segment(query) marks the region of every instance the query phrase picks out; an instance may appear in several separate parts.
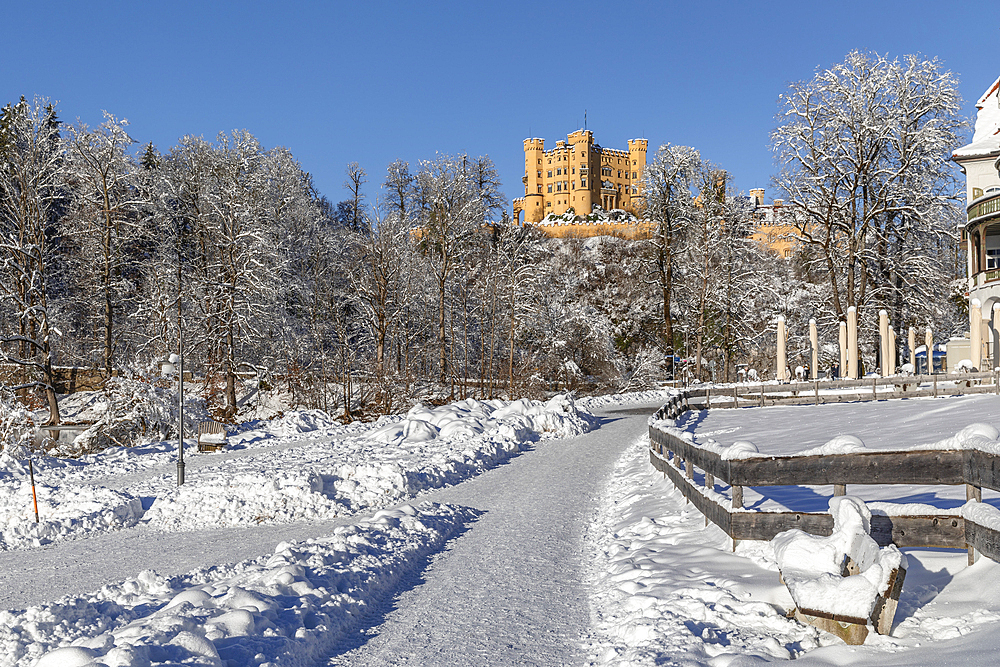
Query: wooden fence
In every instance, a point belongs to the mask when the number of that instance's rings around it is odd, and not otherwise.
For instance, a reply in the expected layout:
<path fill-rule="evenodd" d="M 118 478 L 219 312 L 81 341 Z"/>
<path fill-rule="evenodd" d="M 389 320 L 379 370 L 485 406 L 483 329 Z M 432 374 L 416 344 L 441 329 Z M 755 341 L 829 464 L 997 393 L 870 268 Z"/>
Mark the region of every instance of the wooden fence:
<path fill-rule="evenodd" d="M 730 460 L 650 424 L 650 458 L 653 466 L 670 478 L 687 499 L 734 540 L 769 540 L 783 531 L 794 527 L 819 536 L 832 534 L 833 518 L 827 513 L 747 511 L 743 507 L 743 486 L 833 485 L 835 495 L 844 495 L 848 484 L 966 485 L 967 497 L 981 500 L 982 487 L 1000 491 L 1000 456 L 977 450 L 933 450 L 869 452 L 812 456 L 763 456 Z M 871 516 L 871 535 L 882 546 L 892 543 L 900 547 L 968 548 L 970 565 L 977 551 L 1000 563 L 1000 532 L 965 520 L 961 515 L 935 515 Z M 711 402 L 713 396 L 720 397 L 718 388 L 682 391 L 656 413 L 656 419 L 675 419 L 690 409 L 691 398 L 704 398 L 711 407 L 732 407 L 739 404 L 740 394 L 729 392 L 728 406 L 721 401 Z M 713 489 L 717 480 L 731 486 L 731 508 L 705 492 Z M 964 387 L 964 393 L 982 393 L 984 387 L 994 393 L 996 384 Z M 990 373 L 958 376 L 963 380 L 997 379 Z M 694 480 L 695 466 L 704 472 L 704 488 L 698 486 Z M 772 403 L 801 402 L 798 397 L 771 397 Z M 769 385 L 771 391 L 789 392 L 789 387 L 798 385 Z M 890 384 L 903 378 L 888 378 Z"/>

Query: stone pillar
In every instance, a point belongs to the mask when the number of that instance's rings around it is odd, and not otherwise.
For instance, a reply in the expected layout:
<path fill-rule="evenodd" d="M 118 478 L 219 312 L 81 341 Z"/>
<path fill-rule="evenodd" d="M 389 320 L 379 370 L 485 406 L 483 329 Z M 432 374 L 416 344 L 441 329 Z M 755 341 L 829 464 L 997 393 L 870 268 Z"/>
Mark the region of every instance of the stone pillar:
<path fill-rule="evenodd" d="M 925 344 L 927 355 L 927 374 L 934 374 L 934 367 L 933 356 L 934 350 L 933 335 L 931 327 L 927 326 L 925 333 Z"/>
<path fill-rule="evenodd" d="M 993 368 L 1000 367 L 1000 333 L 997 328 L 1000 323 L 1000 302 L 995 302 L 992 308 L 992 320 L 991 325 L 993 337 L 992 349 L 993 353 Z"/>
<path fill-rule="evenodd" d="M 990 331 L 991 325 L 991 309 L 987 309 L 982 312 L 981 331 L 981 345 L 982 349 L 981 356 L 981 365 L 978 369 L 983 372 L 992 371 L 989 366 L 991 349 L 990 345 L 991 339 Z"/>
<path fill-rule="evenodd" d="M 912 372 L 916 375 L 916 363 L 915 350 L 916 336 L 915 327 L 911 326 L 908 331 L 909 362 L 912 367 Z"/>
<path fill-rule="evenodd" d="M 848 308 L 847 333 L 848 355 L 848 368 L 847 377 L 850 379 L 858 379 L 858 342 L 857 319 L 857 312 L 856 307 L 852 306 Z"/>
<path fill-rule="evenodd" d="M 777 359 L 776 363 L 777 367 L 776 379 L 780 382 L 787 380 L 786 371 L 787 367 L 786 352 L 786 342 L 785 319 L 783 315 L 778 315 L 777 320 Z"/>
<path fill-rule="evenodd" d="M 882 377 L 886 377 L 890 374 L 889 363 L 889 353 L 888 314 L 886 310 L 882 309 L 879 312 L 879 327 L 880 349 L 880 373 Z"/>
<path fill-rule="evenodd" d="M 981 352 L 982 348 L 981 339 L 982 327 L 981 304 L 978 299 L 972 299 L 970 306 L 970 358 L 972 366 L 978 370 L 981 364 Z M 949 373 L 954 369 L 947 369 Z"/>
<path fill-rule="evenodd" d="M 811 318 L 809 323 L 810 327 L 810 339 L 812 350 L 810 374 L 811 372 L 811 379 L 814 379 L 818 377 L 818 341 L 817 322 L 815 318 Z"/>
<path fill-rule="evenodd" d="M 847 325 L 845 321 L 839 321 L 839 348 L 840 356 L 839 360 L 840 366 L 840 377 L 846 377 L 848 360 L 847 345 Z"/>
<path fill-rule="evenodd" d="M 893 327 L 890 325 L 888 328 L 888 375 L 895 375 L 897 364 L 897 338 Z"/>

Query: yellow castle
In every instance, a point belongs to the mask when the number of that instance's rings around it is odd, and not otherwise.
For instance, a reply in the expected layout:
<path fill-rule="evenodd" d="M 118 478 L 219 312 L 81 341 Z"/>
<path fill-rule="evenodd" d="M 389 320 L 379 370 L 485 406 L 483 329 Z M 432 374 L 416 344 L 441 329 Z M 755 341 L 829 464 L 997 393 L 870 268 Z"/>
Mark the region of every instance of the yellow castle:
<path fill-rule="evenodd" d="M 618 208 L 635 213 L 641 200 L 641 184 L 645 165 L 648 142 L 644 139 L 628 140 L 628 151 L 603 148 L 594 141 L 593 134 L 588 130 L 577 130 L 556 143 L 556 148 L 545 151 L 543 138 L 524 139 L 525 174 L 522 180 L 525 187 L 525 196 L 513 200 L 513 219 L 518 222 L 539 223 L 548 214 L 561 215 L 571 210 L 577 215 L 587 216 L 598 206 L 607 212 Z"/>

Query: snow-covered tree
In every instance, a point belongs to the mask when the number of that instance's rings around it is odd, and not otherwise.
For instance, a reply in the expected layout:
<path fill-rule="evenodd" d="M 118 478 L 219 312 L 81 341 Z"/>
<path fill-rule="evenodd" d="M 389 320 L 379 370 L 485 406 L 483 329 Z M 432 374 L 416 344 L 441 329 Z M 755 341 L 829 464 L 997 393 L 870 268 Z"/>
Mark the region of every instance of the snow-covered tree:
<path fill-rule="evenodd" d="M 957 216 L 949 155 L 960 142 L 957 132 L 964 126 L 956 78 L 936 61 L 910 56 L 895 60 L 873 54 L 851 52 L 844 62 L 817 72 L 811 80 L 793 84 L 781 98 L 780 124 L 771 136 L 781 171 L 775 179 L 795 212 L 792 218 L 813 270 L 828 282 L 830 309 L 842 320 L 849 306 L 857 306 L 863 318 L 871 318 L 879 307 L 891 308 L 897 329 L 928 317 L 922 305 L 951 279 L 952 266 L 947 249 L 953 243 Z"/>
<path fill-rule="evenodd" d="M 14 364 L 31 372 L 15 388 L 39 387 L 43 390 L 49 410 L 48 424 L 57 424 L 61 420 L 55 391 L 54 358 L 54 342 L 60 332 L 54 321 L 55 296 L 52 292 L 59 261 L 55 229 L 66 203 L 66 161 L 55 106 L 38 97 L 32 101 L 6 105 L 0 113 L 0 144 L 3 148 L 0 158 L 0 298 L 6 311 L 0 336 L 0 361 Z"/>
<path fill-rule="evenodd" d="M 141 242 L 147 238 L 148 228 L 140 215 L 144 203 L 143 194 L 136 181 L 137 167 L 126 152 L 134 142 L 124 129 L 128 124 L 105 112 L 105 122 L 92 131 L 84 124 L 70 127 L 68 141 L 68 168 L 73 194 L 73 209 L 67 220 L 67 231 L 77 247 L 78 285 L 85 297 L 91 328 L 102 332 L 100 355 L 107 377 L 111 377 L 117 349 L 125 330 L 125 302 L 136 288 L 136 270 L 143 259 Z"/>
<path fill-rule="evenodd" d="M 694 216 L 694 199 L 692 191 L 703 165 L 699 152 L 691 147 L 662 145 L 653 160 L 648 164 L 643 176 L 644 214 L 655 225 L 650 241 L 649 263 L 650 283 L 656 285 L 661 296 L 663 337 L 665 349 L 672 356 L 674 348 L 674 334 L 671 316 L 672 299 L 675 287 L 677 262 L 684 249 L 685 238 L 690 229 Z"/>

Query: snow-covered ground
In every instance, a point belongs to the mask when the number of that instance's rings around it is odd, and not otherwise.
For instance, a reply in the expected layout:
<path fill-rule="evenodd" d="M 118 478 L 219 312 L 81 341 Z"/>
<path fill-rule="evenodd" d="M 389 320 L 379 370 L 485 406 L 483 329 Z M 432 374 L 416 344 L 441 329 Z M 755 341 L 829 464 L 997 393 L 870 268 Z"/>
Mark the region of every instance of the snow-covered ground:
<path fill-rule="evenodd" d="M 1000 426 L 1000 397 L 986 394 L 963 396 L 831 404 L 816 406 L 780 406 L 687 412 L 676 425 L 694 436 L 696 441 L 727 448 L 738 442 L 752 442 L 762 455 L 780 455 L 807 452 L 824 446 L 836 439 L 841 449 L 850 435 L 866 449 L 908 449 L 927 446 L 956 447 L 955 436 L 972 424 L 985 422 L 990 427 Z M 850 485 L 847 491 L 868 501 L 923 505 L 956 512 L 967 501 L 963 486 Z M 744 506 L 750 509 L 826 512 L 833 487 L 780 487 L 749 487 L 744 490 Z M 1000 493 L 983 489 L 983 501 L 1000 507 Z"/>
<path fill-rule="evenodd" d="M 909 565 L 891 636 L 869 635 L 864 646 L 847 646 L 832 636 L 784 617 L 793 604 L 787 589 L 779 581 L 773 551 L 769 542 L 741 542 L 733 554 L 731 539 L 710 523 L 665 479 L 648 464 L 648 438 L 638 438 L 618 462 L 595 521 L 588 534 L 596 552 L 592 577 L 592 604 L 601 641 L 591 656 L 595 664 L 639 666 L 664 664 L 739 667 L 792 658 L 800 665 L 993 665 L 1000 645 L 1000 565 L 984 557 L 969 568 L 965 550 L 903 549 Z M 811 446 L 839 430 L 845 419 L 862 436 L 888 447 L 907 444 L 884 435 L 898 424 L 906 424 L 919 413 L 906 401 L 893 402 L 692 413 L 698 428 L 718 432 L 714 437 L 743 438 L 750 434 L 784 453 Z M 965 426 L 977 397 L 940 399 L 923 409 L 953 406 L 958 415 L 946 424 L 932 426 L 925 421 L 923 433 L 929 441 Z M 797 505 L 817 492 L 797 487 L 781 499 Z M 769 439 L 768 421 L 775 412 L 783 418 Z M 797 446 L 792 423 L 803 429 L 807 438 Z M 856 487 L 862 498 L 874 487 Z M 891 487 L 881 490 L 882 498 L 891 496 Z M 985 415 L 979 411 L 973 418 L 981 422 Z M 998 404 L 979 403 L 980 410 Z M 824 512 L 830 494 L 822 498 Z"/>
<path fill-rule="evenodd" d="M 528 401 L 463 401 L 433 409 L 417 406 L 404 416 L 386 417 L 373 424 L 340 425 L 320 411 L 294 413 L 272 422 L 248 424 L 229 438 L 230 448 L 220 453 L 199 454 L 189 445 L 185 485 L 178 487 L 175 481 L 176 442 L 159 442 L 144 447 L 112 448 L 80 459 L 38 458 L 33 463 L 40 522 L 36 523 L 28 465 L 8 448 L 0 456 L 0 499 L 9 509 L 0 522 L 0 549 L 17 549 L 142 524 L 167 531 L 325 519 L 397 503 L 423 490 L 456 483 L 519 454 L 523 445 L 542 437 L 571 436 L 591 429 L 590 413 L 578 411 L 568 396 L 557 396 L 545 404 Z"/>
<path fill-rule="evenodd" d="M 173 485 L 173 449 L 165 443 L 108 452 L 78 461 L 38 460 L 37 481 L 47 487 L 39 508 L 55 533 L 38 536 L 9 518 L 0 563 L 0 634 L 0 665 L 28 665 L 52 650 L 38 665 L 110 667 L 180 664 L 222 666 L 444 664 L 706 665 L 739 667 L 794 657 L 809 664 L 993 664 L 1000 625 L 1000 566 L 985 558 L 967 568 L 965 551 L 905 549 L 909 567 L 891 637 L 874 635 L 858 648 L 784 617 L 792 602 L 779 577 L 770 543 L 731 543 L 649 465 L 646 421 L 665 393 L 538 404 L 459 404 L 382 419 L 378 424 L 339 426 L 320 413 L 292 414 L 280 422 L 247 424 L 231 435 L 227 452 L 189 456 L 190 497 Z M 988 421 L 1000 398 L 976 397 L 694 412 L 681 424 L 699 438 L 753 440 L 762 452 L 788 452 L 820 446 L 839 434 L 856 434 L 868 447 L 900 447 L 934 442 L 954 435 L 971 422 Z M 791 488 L 778 495 L 758 489 L 759 503 L 825 511 L 832 489 Z M 22 514 L 22 470 L 8 457 L 0 481 L 12 516 Z M 915 494 L 906 487 L 871 488 L 877 500 Z M 927 491 L 931 504 L 962 503 L 935 488 Z M 55 514 L 61 505 L 81 508 L 74 517 Z M 867 501 L 870 487 L 848 487 Z M 599 421 L 577 409 L 585 404 L 598 413 Z M 105 505 L 122 508 L 110 518 Z"/>

